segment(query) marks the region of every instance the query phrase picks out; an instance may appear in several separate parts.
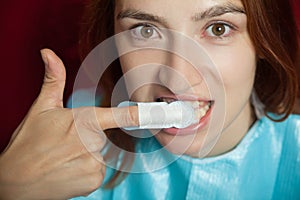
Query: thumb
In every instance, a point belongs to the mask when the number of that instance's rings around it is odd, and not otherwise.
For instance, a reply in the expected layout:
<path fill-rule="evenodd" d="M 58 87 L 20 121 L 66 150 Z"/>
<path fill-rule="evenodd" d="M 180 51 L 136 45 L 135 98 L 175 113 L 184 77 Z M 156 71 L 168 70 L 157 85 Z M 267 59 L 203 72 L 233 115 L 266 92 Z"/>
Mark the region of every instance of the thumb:
<path fill-rule="evenodd" d="M 65 84 L 66 76 L 65 68 L 62 61 L 54 52 L 49 49 L 44 49 L 42 50 L 41 51 L 41 55 L 45 65 L 45 70 L 44 81 L 41 90 L 40 94 L 37 100 L 37 104 L 44 109 L 55 108 L 62 108 L 63 106 L 63 96 Z"/>

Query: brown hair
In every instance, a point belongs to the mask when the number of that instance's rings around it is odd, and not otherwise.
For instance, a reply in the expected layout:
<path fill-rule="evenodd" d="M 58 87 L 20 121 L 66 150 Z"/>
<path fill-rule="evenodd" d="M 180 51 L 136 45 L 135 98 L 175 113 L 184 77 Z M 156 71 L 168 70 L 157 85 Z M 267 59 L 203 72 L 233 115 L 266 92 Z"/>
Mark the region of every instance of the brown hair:
<path fill-rule="evenodd" d="M 298 92 L 298 83 L 296 65 L 295 66 L 298 47 L 297 38 L 297 27 L 292 13 L 291 2 L 286 0 L 258 0 L 252 1 L 246 0 L 242 0 L 248 19 L 248 31 L 258 56 L 257 69 L 254 87 L 259 98 L 265 106 L 264 111 L 267 116 L 272 119 L 268 113 L 274 113 L 280 115 L 280 118 L 273 119 L 275 121 L 285 120 L 292 111 Z M 92 0 L 87 8 L 83 26 L 83 36 L 81 42 L 83 57 L 87 55 L 95 46 L 114 34 L 114 1 L 110 0 Z M 122 75 L 119 62 L 115 61 L 102 77 L 100 81 L 100 86 L 104 92 L 105 97 L 102 106 L 110 106 L 110 98 L 114 85 Z M 115 134 L 108 132 L 108 138 L 114 143 L 124 149 L 130 151 L 134 151 L 134 146 L 133 139 L 127 134 Z M 119 173 L 107 184 L 111 187 L 115 184 Z"/>
<path fill-rule="evenodd" d="M 264 103 L 266 116 L 270 112 L 282 115 L 278 120 L 279 121 L 284 120 L 292 112 L 298 92 L 298 82 L 296 66 L 296 58 L 298 49 L 297 34 L 297 29 L 290 2 L 285 0 L 278 0 L 274 1 L 270 0 L 260 0 L 252 1 L 242 0 L 247 14 L 248 22 L 248 31 L 259 58 L 257 65 L 256 79 L 254 88 L 255 88 L 259 98 Z"/>

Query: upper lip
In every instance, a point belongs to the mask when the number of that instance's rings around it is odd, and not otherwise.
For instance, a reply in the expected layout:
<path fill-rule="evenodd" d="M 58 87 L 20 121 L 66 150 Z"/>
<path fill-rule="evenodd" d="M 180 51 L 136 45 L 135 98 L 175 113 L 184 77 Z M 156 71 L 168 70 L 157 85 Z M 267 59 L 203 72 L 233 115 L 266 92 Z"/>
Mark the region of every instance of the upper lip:
<path fill-rule="evenodd" d="M 185 94 L 176 95 L 174 94 L 170 95 L 172 94 L 162 94 L 155 96 L 155 98 L 156 102 L 159 99 L 164 98 L 168 98 L 181 101 L 214 101 L 211 99 L 203 97 L 199 97 L 195 95 Z"/>

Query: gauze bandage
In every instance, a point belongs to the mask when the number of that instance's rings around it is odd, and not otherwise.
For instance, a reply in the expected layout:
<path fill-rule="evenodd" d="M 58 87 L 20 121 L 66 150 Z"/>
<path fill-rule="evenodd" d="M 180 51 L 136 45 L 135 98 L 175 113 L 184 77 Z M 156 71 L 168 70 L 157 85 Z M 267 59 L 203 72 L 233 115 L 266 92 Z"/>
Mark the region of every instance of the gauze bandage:
<path fill-rule="evenodd" d="M 158 129 L 175 127 L 176 128 L 185 128 L 197 122 L 197 117 L 193 107 L 188 103 L 180 101 L 175 101 L 171 103 L 161 102 L 138 102 L 140 103 L 132 102 L 124 102 L 120 103 L 118 107 L 131 106 L 137 105 L 138 107 L 139 127 L 128 127 L 123 129 L 129 130 L 144 129 Z"/>

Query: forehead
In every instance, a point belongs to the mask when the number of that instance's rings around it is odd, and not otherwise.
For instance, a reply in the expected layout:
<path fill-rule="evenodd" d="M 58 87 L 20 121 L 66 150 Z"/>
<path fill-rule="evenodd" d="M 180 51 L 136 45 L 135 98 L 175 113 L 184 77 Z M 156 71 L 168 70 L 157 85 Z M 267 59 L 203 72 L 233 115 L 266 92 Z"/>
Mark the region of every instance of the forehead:
<path fill-rule="evenodd" d="M 189 14 L 190 12 L 191 16 L 194 13 L 204 11 L 214 6 L 221 6 L 225 5 L 232 4 L 239 7 L 243 7 L 241 0 L 116 0 L 116 12 L 123 10 L 129 9 L 133 9 L 150 12 L 150 13 L 162 15 L 178 15 L 178 16 L 182 13 Z"/>

